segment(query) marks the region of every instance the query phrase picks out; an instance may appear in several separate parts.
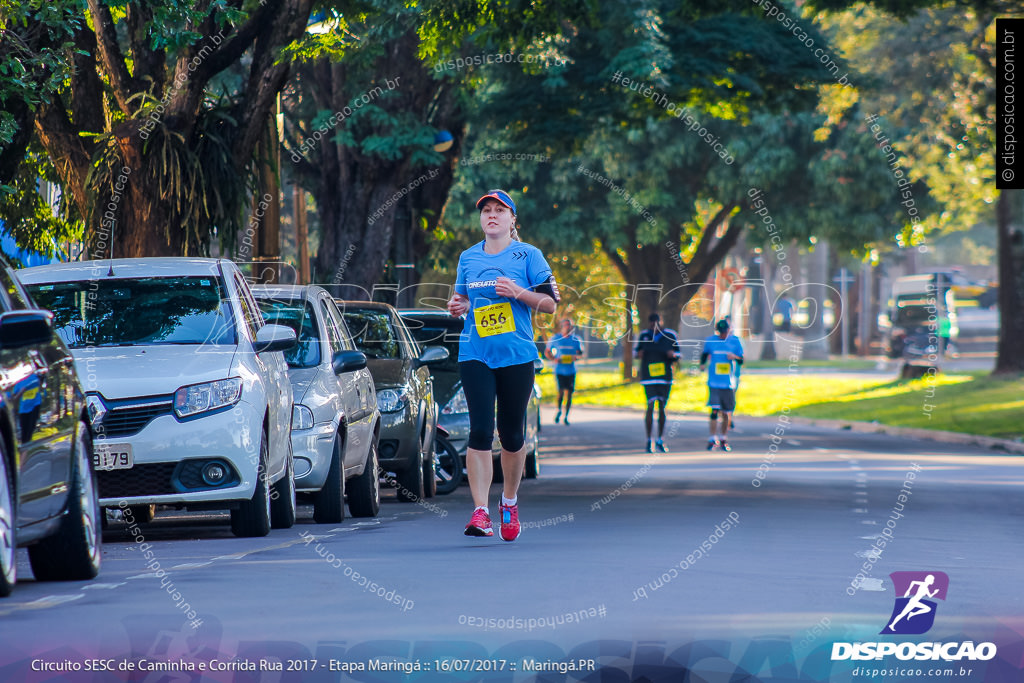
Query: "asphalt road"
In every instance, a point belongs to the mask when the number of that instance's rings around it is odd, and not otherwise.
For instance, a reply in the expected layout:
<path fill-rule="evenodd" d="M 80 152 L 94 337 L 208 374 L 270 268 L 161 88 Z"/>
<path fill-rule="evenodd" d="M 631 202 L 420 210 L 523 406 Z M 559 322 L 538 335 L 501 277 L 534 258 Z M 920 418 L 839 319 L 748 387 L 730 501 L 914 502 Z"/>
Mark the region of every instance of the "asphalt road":
<path fill-rule="evenodd" d="M 740 416 L 731 453 L 704 451 L 706 423 L 701 417 L 672 418 L 668 428 L 669 454 L 644 454 L 641 415 L 627 411 L 573 410 L 572 426 L 554 425 L 545 407 L 540 479 L 525 482 L 519 494 L 524 533 L 514 544 L 462 535 L 471 507 L 467 488 L 420 504 L 400 504 L 389 491 L 379 518 L 316 526 L 307 507 L 297 526 L 260 539 L 233 538 L 225 515 L 164 512 L 143 530 L 145 547 L 116 522 L 105 533 L 103 570 L 92 583 L 34 583 L 24 551 L 19 551 L 20 582 L 12 596 L 0 602 L 0 681 L 144 681 L 681 680 L 684 664 L 692 681 L 764 680 L 875 681 L 919 680 L 917 675 L 863 678 L 850 672 L 859 662 L 829 662 L 833 642 L 876 641 L 894 606 L 890 571 L 941 571 L 949 575 L 949 592 L 928 635 L 910 639 L 994 641 L 1000 648 L 995 660 L 968 664 L 972 673 L 928 680 L 983 681 L 1022 680 L 1019 661 L 1024 645 L 1024 597 L 1020 588 L 1024 544 L 1020 532 L 1024 458 L 960 446 L 798 426 Z M 277 660 L 297 671 L 209 671 L 212 667 L 272 667 Z M 569 660 L 600 672 L 536 673 L 536 666 L 567 669 Z M 394 664 L 423 669 L 405 680 L 399 672 L 360 670 Z M 109 661 L 92 665 L 132 671 L 90 673 L 84 669 L 91 658 Z M 183 671 L 152 671 L 153 662 L 172 662 Z M 871 560 L 867 579 L 855 584 L 856 573 Z M 880 554 L 870 549 L 882 537 L 889 539 Z M 780 432 L 776 452 L 770 451 L 772 432 Z"/>

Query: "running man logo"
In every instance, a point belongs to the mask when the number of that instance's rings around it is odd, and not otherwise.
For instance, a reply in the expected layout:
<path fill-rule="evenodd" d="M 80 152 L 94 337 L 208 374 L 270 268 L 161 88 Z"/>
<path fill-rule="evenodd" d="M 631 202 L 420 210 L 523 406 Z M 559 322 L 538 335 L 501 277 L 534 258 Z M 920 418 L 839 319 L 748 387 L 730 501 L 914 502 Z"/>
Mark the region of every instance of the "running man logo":
<path fill-rule="evenodd" d="M 937 603 L 929 598 L 946 599 L 949 582 L 948 574 L 938 571 L 903 571 L 890 574 L 897 596 L 893 610 L 886 627 L 879 633 L 884 634 L 901 634 L 906 635 L 926 633 L 933 625 L 936 613 Z"/>

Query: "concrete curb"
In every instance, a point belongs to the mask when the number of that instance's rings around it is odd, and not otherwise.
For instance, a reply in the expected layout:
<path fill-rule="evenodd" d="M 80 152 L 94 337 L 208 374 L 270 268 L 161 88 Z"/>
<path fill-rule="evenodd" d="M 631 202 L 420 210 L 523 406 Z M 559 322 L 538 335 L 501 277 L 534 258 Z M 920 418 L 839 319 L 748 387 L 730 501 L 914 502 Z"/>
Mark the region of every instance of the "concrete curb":
<path fill-rule="evenodd" d="M 1024 454 L 1024 443 L 1003 439 L 950 431 L 900 427 L 874 423 L 843 420 L 808 418 L 791 416 L 792 423 L 827 428 L 929 440 L 964 445 L 973 445 L 1014 454 Z"/>
<path fill-rule="evenodd" d="M 1024 454 L 1024 443 L 1010 440 L 956 432 L 893 426 L 876 423 L 829 419 L 807 418 L 790 415 L 791 423 L 807 426 L 813 426 L 831 429 L 861 432 L 935 441 L 963 445 L 972 445 L 1013 454 Z M 637 407 L 622 407 L 583 405 L 574 405 L 572 409 L 622 410 L 632 412 L 643 413 L 645 409 Z M 752 420 L 777 421 L 778 416 L 749 416 L 741 413 L 737 415 L 741 422 Z M 668 416 L 681 415 L 691 417 L 706 417 L 706 414 L 689 412 L 677 413 L 670 410 Z"/>

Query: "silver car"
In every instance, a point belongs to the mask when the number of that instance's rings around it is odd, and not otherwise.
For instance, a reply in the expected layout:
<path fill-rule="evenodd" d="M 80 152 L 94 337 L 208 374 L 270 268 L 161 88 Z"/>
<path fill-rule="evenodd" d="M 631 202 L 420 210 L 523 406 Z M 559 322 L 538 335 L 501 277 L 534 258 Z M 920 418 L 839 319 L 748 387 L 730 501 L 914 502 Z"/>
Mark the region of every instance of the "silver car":
<path fill-rule="evenodd" d="M 319 523 L 338 523 L 344 518 L 344 499 L 347 493 L 349 510 L 354 517 L 375 517 L 379 510 L 378 445 L 381 421 L 373 379 L 366 367 L 366 356 L 357 350 L 340 312 L 328 293 L 319 286 L 268 285 L 252 287 L 252 291 L 266 320 L 295 330 L 298 340 L 296 347 L 285 354 L 294 397 L 291 438 L 294 455 L 296 492 L 312 500 L 315 521 Z"/>

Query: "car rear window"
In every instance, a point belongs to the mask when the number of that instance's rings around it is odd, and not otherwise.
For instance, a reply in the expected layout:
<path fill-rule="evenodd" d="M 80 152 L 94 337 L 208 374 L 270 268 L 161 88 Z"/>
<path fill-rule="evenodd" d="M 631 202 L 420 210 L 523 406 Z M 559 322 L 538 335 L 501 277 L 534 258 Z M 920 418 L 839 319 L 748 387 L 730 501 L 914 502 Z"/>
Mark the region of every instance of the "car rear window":
<path fill-rule="evenodd" d="M 313 308 L 307 302 L 296 300 L 275 300 L 257 297 L 257 302 L 267 323 L 287 326 L 294 330 L 298 339 L 297 344 L 285 353 L 285 359 L 290 367 L 297 368 L 315 367 L 321 362 L 320 339 Z"/>
<path fill-rule="evenodd" d="M 430 322 L 406 318 L 407 327 L 414 338 L 420 343 L 421 347 L 432 346 L 442 346 L 448 349 L 449 355 L 447 359 L 433 366 L 434 370 L 459 371 L 458 359 L 459 355 L 459 343 L 461 335 L 461 329 L 453 329 L 441 326 L 431 326 Z"/>
<path fill-rule="evenodd" d="M 357 348 L 370 359 L 402 359 L 399 342 L 392 328 L 390 317 L 386 312 L 369 310 L 347 309 L 343 315 Z"/>
<path fill-rule="evenodd" d="M 220 278 L 210 276 L 122 279 L 92 279 L 83 281 L 28 285 L 27 289 L 40 307 L 53 311 L 56 331 L 69 347 L 157 345 L 237 344 L 229 299 Z"/>

